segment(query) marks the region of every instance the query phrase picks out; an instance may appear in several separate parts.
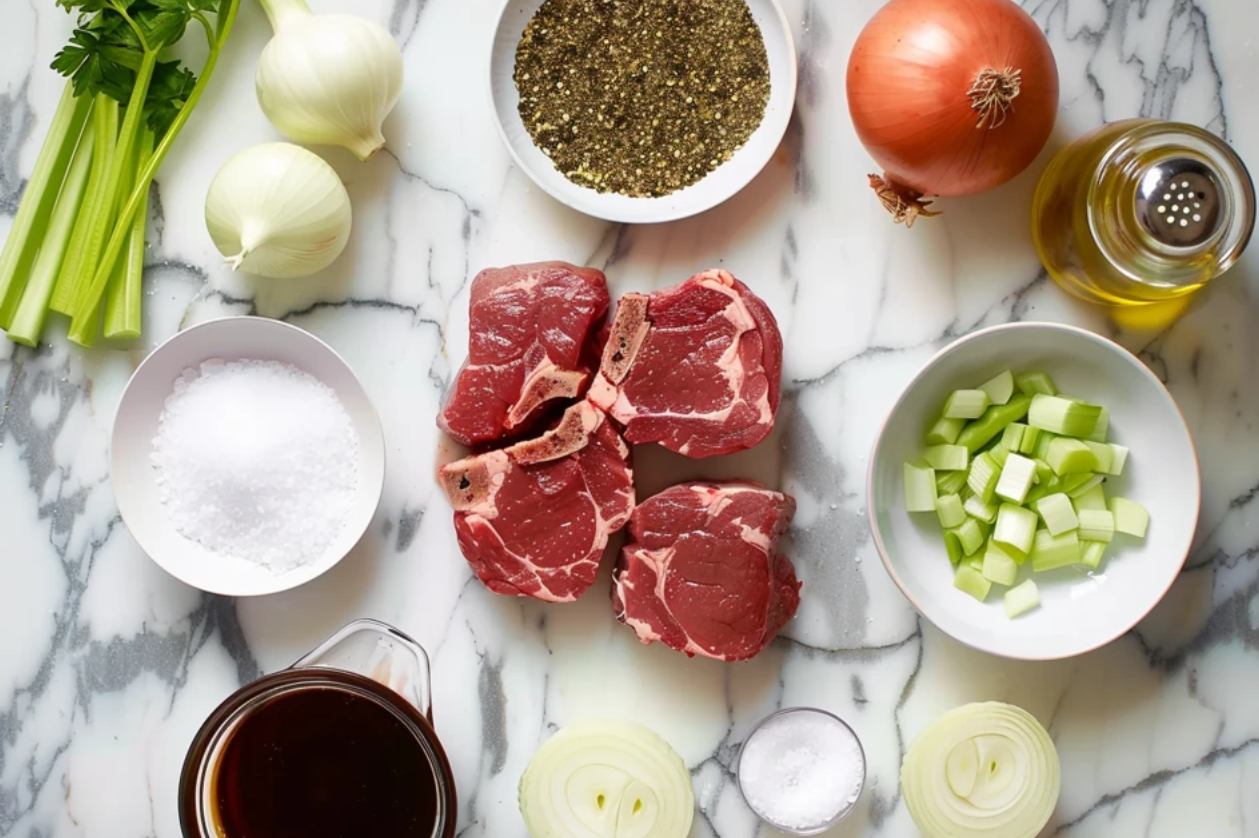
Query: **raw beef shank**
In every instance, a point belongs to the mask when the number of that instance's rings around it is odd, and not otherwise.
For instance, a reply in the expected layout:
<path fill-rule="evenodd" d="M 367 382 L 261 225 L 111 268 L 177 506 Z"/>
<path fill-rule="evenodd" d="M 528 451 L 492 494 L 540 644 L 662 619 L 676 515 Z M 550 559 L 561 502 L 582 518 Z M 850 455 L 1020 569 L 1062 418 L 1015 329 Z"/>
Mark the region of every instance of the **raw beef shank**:
<path fill-rule="evenodd" d="M 460 549 L 479 579 L 494 592 L 557 602 L 573 601 L 593 584 L 610 535 L 624 526 L 635 506 L 628 447 L 606 416 L 585 400 L 570 407 L 555 427 L 538 438 L 460 460 L 440 469 L 440 481 L 455 511 L 455 527 Z"/>
<path fill-rule="evenodd" d="M 761 652 L 797 611 L 800 585 L 790 561 L 776 550 L 778 539 L 788 527 L 795 512 L 795 499 L 751 482 L 693 483 L 677 485 L 640 503 L 629 522 L 629 536 L 615 567 L 612 600 L 617 618 L 632 628 L 644 644 L 659 641 L 690 656 L 701 655 L 725 661 L 743 661 Z"/>
<path fill-rule="evenodd" d="M 673 451 L 696 458 L 732 453 L 755 446 L 771 432 L 779 403 L 783 342 L 771 310 L 745 285 L 726 271 L 713 270 L 698 274 L 676 286 L 646 295 L 631 292 L 619 300 L 599 371 L 588 397 L 622 426 L 629 443 L 657 442 Z"/>
<path fill-rule="evenodd" d="M 584 395 L 597 362 L 595 338 L 610 304 L 603 272 L 560 262 L 546 262 L 483 270 L 474 278 L 470 292 L 470 337 L 468 358 L 450 389 L 437 421 L 440 427 L 461 444 L 474 447 L 517 436 L 533 427 L 549 407 Z"/>

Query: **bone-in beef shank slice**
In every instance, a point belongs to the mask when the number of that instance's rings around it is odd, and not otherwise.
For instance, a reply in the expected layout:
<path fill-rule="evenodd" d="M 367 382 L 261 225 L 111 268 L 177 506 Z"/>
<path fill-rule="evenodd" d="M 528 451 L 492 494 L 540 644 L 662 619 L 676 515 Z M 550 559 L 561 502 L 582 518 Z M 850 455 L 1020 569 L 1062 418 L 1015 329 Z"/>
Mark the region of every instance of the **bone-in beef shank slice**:
<path fill-rule="evenodd" d="M 643 643 L 661 642 L 690 656 L 701 655 L 725 661 L 743 661 L 761 652 L 797 611 L 800 586 L 790 561 L 777 551 L 777 542 L 795 514 L 795 500 L 753 482 L 695 483 L 677 485 L 638 504 L 631 518 L 627 543 L 623 546 L 614 573 L 612 601 L 617 618 L 632 628 Z"/>
<path fill-rule="evenodd" d="M 724 270 L 703 272 L 676 286 L 647 295 L 630 293 L 619 301 L 599 370 L 588 397 L 622 426 L 627 440 L 634 444 L 656 442 L 678 453 L 696 458 L 732 453 L 755 446 L 771 432 L 779 403 L 782 362 L 782 339 L 772 312 L 748 287 Z"/>
<path fill-rule="evenodd" d="M 475 447 L 519 436 L 533 428 L 550 407 L 583 396 L 597 364 L 596 338 L 610 303 L 603 272 L 557 261 L 482 270 L 473 280 L 470 292 L 469 355 L 448 393 L 437 424 L 460 444 Z"/>
<path fill-rule="evenodd" d="M 609 536 L 624 526 L 635 506 L 628 447 L 607 417 L 585 400 L 569 408 L 556 427 L 534 440 L 459 460 L 440 469 L 440 480 L 453 507 L 456 532 L 461 551 L 480 580 L 493 592 L 557 602 L 573 601 L 594 583 Z"/>

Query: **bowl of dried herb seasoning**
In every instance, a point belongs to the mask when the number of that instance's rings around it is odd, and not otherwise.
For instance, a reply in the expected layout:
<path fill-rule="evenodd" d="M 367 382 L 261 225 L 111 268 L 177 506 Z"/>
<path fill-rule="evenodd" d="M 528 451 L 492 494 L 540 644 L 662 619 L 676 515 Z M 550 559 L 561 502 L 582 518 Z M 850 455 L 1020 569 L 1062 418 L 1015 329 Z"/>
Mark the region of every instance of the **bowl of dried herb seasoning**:
<path fill-rule="evenodd" d="M 546 192 L 574 209 L 602 219 L 632 223 L 662 222 L 691 216 L 721 203 L 739 191 L 769 162 L 787 129 L 796 95 L 796 54 L 789 24 L 776 0 L 507 0 L 497 26 L 491 61 L 491 97 L 499 131 L 517 164 Z"/>

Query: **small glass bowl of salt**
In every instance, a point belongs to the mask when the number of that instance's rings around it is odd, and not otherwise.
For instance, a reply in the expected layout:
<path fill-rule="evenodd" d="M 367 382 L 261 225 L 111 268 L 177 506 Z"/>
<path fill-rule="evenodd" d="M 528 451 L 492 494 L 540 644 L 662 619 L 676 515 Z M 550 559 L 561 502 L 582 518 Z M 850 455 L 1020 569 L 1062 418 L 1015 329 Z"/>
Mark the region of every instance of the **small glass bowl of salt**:
<path fill-rule="evenodd" d="M 819 709 L 800 707 L 781 710 L 767 717 L 754 727 L 741 748 L 736 768 L 738 786 L 749 807 L 766 823 L 785 833 L 802 836 L 817 835 L 839 822 L 854 810 L 863 788 L 866 774 L 866 759 L 861 743 L 852 728 L 835 715 Z"/>

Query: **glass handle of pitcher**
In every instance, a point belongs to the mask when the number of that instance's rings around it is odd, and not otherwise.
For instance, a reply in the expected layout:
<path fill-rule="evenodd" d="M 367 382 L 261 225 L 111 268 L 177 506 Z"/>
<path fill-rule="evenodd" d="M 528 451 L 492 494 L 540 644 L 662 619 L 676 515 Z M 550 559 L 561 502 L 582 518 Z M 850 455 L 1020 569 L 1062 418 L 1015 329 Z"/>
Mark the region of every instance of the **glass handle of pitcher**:
<path fill-rule="evenodd" d="M 414 706 L 432 721 L 432 707 L 430 667 L 428 655 L 418 643 L 394 627 L 376 620 L 361 619 L 348 624 L 294 664 L 292 668 L 324 667 L 352 672 L 371 679 L 389 688 Z"/>

